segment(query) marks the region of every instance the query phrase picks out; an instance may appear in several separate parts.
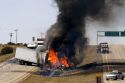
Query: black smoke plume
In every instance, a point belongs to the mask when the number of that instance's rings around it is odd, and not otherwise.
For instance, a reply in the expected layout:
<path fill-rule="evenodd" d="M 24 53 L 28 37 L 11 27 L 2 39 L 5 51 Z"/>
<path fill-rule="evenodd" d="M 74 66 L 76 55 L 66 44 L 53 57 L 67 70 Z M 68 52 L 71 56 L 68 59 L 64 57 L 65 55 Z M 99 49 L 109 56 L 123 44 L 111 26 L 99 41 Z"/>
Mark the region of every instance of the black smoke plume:
<path fill-rule="evenodd" d="M 58 14 L 57 22 L 48 30 L 47 34 L 46 38 L 47 36 L 46 45 L 50 48 L 48 49 L 52 48 L 56 51 L 62 52 L 65 53 L 65 54 L 71 62 L 73 62 L 77 64 L 81 62 L 81 61 L 84 56 L 85 46 L 86 48 L 87 42 L 87 38 L 85 36 L 85 23 L 86 17 L 89 17 L 95 20 L 97 20 L 101 19 L 105 20 L 109 19 L 110 15 L 109 9 L 111 11 L 113 4 L 118 5 L 119 5 L 123 2 L 120 0 L 54 0 L 56 1 L 59 12 L 59 16 Z M 79 59 L 76 57 L 80 57 Z"/>

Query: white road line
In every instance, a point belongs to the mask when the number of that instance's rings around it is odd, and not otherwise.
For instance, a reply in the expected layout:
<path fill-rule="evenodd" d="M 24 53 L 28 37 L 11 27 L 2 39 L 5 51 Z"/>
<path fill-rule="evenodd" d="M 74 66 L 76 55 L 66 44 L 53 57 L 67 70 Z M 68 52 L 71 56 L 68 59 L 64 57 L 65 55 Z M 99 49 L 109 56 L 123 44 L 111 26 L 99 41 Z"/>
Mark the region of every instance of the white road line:
<path fill-rule="evenodd" d="M 21 81 L 29 77 L 31 74 L 33 72 L 38 68 L 34 66 L 31 66 L 19 65 L 15 63 L 9 63 L 9 61 L 7 61 L 0 64 L 0 74 L 1 72 L 0 77 L 0 83 L 19 83 L 19 81 Z"/>
<path fill-rule="evenodd" d="M 35 71 L 35 68 L 33 68 L 31 69 L 25 73 L 21 76 L 18 76 L 15 80 L 14 78 L 11 82 L 10 80 L 10 83 L 16 83 L 24 80 L 30 76 L 32 74 L 27 72 L 31 71 L 31 72 Z"/>
<path fill-rule="evenodd" d="M 121 51 L 118 45 L 118 49 L 115 45 L 114 47 L 116 55 L 114 56 L 119 57 L 118 60 L 119 58 L 118 62 L 120 60 L 121 63 L 122 61 L 121 54 L 120 50 Z"/>

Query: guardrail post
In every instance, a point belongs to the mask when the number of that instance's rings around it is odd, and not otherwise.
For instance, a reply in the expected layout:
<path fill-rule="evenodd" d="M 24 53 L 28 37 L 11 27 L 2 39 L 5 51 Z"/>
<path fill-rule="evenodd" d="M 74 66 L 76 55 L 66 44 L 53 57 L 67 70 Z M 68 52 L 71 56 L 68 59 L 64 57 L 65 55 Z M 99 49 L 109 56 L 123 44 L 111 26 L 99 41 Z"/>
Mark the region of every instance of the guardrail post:
<path fill-rule="evenodd" d="M 96 83 L 101 83 L 101 76 L 97 76 L 96 79 Z"/>
<path fill-rule="evenodd" d="M 101 83 L 101 74 L 100 73 L 96 73 L 96 83 Z"/>

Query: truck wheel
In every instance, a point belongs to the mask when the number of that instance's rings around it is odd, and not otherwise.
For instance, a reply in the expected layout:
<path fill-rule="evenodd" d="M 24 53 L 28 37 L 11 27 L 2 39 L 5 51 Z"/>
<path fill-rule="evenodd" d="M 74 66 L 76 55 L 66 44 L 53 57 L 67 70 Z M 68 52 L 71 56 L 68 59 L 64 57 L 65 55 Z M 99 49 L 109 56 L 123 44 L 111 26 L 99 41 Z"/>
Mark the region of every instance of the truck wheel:
<path fill-rule="evenodd" d="M 29 62 L 30 67 L 32 64 L 32 62 Z"/>
<path fill-rule="evenodd" d="M 33 64 L 30 62 L 26 62 L 27 65 L 31 66 Z"/>
<path fill-rule="evenodd" d="M 113 79 L 116 80 L 117 80 L 117 76 Z"/>
<path fill-rule="evenodd" d="M 122 77 L 121 80 L 124 80 L 124 77 Z"/>
<path fill-rule="evenodd" d="M 19 64 L 22 65 L 24 65 L 24 61 L 23 60 L 19 60 Z"/>
<path fill-rule="evenodd" d="M 40 67 L 40 65 L 41 64 L 37 63 L 37 66 Z"/>
<path fill-rule="evenodd" d="M 21 59 L 20 61 L 19 59 L 19 64 L 22 65 Z"/>
<path fill-rule="evenodd" d="M 106 78 L 107 81 L 110 79 Z"/>

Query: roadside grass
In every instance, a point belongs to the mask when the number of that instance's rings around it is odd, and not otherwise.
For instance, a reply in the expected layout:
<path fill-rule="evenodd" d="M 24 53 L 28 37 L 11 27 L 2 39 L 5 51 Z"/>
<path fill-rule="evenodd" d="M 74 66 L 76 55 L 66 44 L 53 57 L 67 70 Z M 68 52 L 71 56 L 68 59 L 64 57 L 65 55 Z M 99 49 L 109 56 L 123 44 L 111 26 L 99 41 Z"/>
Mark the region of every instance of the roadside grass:
<path fill-rule="evenodd" d="M 12 54 L 8 54 L 2 55 L 0 57 L 0 63 L 5 61 L 13 57 L 14 57 L 15 53 L 10 53 Z"/>
<path fill-rule="evenodd" d="M 84 74 L 78 75 L 80 74 L 76 75 L 63 77 L 46 77 L 39 75 L 32 74 L 31 76 L 22 82 L 23 83 L 96 83 L 96 73 L 93 73 L 89 74 Z"/>
<path fill-rule="evenodd" d="M 11 58 L 15 56 L 15 48 L 17 47 L 14 46 L 10 46 L 13 47 L 14 50 L 13 53 L 7 54 L 3 54 L 5 55 L 0 54 L 0 63 L 10 59 Z M 0 52 L 1 50 L 1 49 L 4 47 L 0 46 Z"/>

